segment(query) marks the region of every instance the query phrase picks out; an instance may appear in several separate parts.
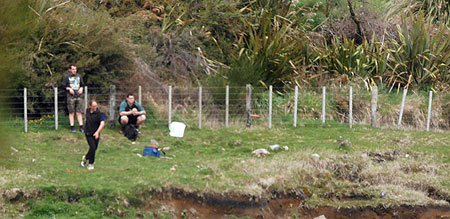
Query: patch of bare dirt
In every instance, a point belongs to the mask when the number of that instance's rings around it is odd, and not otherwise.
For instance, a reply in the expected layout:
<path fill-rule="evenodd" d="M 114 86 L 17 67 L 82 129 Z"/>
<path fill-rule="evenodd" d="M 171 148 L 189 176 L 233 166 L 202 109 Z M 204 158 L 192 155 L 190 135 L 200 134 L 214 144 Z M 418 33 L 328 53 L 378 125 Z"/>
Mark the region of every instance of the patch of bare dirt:
<path fill-rule="evenodd" d="M 213 194 L 208 194 L 200 195 L 197 193 L 173 189 L 172 191 L 168 192 L 157 193 L 152 196 L 152 201 L 145 206 L 145 209 L 152 210 L 156 210 L 156 212 L 169 212 L 174 216 L 180 217 L 205 218 L 225 218 L 229 216 L 249 216 L 253 218 L 266 218 L 287 217 L 290 211 L 296 210 L 305 196 L 294 192 L 286 194 L 273 193 L 271 198 L 267 198 L 261 199 L 253 196 L 228 194 L 227 195 Z"/>
<path fill-rule="evenodd" d="M 390 208 L 378 207 L 374 208 L 370 207 L 352 208 L 341 208 L 339 209 L 331 207 L 321 207 L 313 209 L 300 209 L 300 218 L 313 218 L 318 216 L 323 215 L 327 218 L 339 218 L 344 219 L 355 218 L 376 219 L 381 218 L 385 219 L 398 218 L 415 218 L 420 219 L 443 218 L 450 218 L 450 207 L 426 206 L 411 206 L 403 205 L 405 206 L 388 207 Z"/>
<path fill-rule="evenodd" d="M 361 194 L 353 194 L 345 196 L 340 195 L 335 193 L 329 193 L 320 197 L 331 200 L 346 201 L 363 200 L 372 200 L 374 197 L 369 196 Z"/>
<path fill-rule="evenodd" d="M 4 198 L 3 199 L 8 201 L 12 203 L 16 203 L 20 201 L 24 201 L 30 199 L 36 198 L 41 196 L 41 192 L 37 189 L 31 189 L 26 191 L 18 188 L 10 188 L 12 189 L 7 189 L 3 191 L 0 191 L 0 197 Z"/>
<path fill-rule="evenodd" d="M 375 152 L 370 152 L 367 154 L 370 158 L 372 160 L 378 163 L 389 161 L 393 161 L 397 159 L 401 156 L 400 152 L 399 152 L 395 150 L 391 151 L 388 151 L 383 153 Z"/>
<path fill-rule="evenodd" d="M 324 207 L 313 207 L 306 205 L 303 197 L 296 193 L 284 194 L 272 194 L 271 198 L 260 199 L 250 196 L 245 196 L 232 195 L 229 197 L 217 194 L 200 195 L 192 192 L 186 192 L 179 190 L 174 190 L 168 193 L 157 193 L 152 196 L 152 200 L 144 206 L 145 209 L 155 211 L 157 215 L 169 212 L 173 217 L 190 218 L 228 218 L 232 216 L 256 218 L 314 218 L 322 215 L 326 218 L 399 218 L 450 218 L 450 206 L 412 206 L 406 205 L 391 207 L 360 207 L 346 208 Z M 355 195 L 353 196 L 340 197 L 339 200 L 345 201 L 360 200 L 370 200 L 370 197 Z"/>
<path fill-rule="evenodd" d="M 377 206 L 379 207 L 362 207 L 340 208 L 326 206 L 320 207 L 311 206 L 305 202 L 309 195 L 299 191 L 295 191 L 284 193 L 272 192 L 268 197 L 260 198 L 251 195 L 227 194 L 188 192 L 181 189 L 169 189 L 161 192 L 149 191 L 148 196 L 144 195 L 142 202 L 136 202 L 133 204 L 128 200 L 124 200 L 124 206 L 127 208 L 133 207 L 143 210 L 155 212 L 156 219 L 162 216 L 166 217 L 168 212 L 172 217 L 179 218 L 227 218 L 234 217 L 267 218 L 314 218 L 322 215 L 326 218 L 364 218 L 368 219 L 372 218 L 376 219 L 381 218 L 385 219 L 396 218 L 417 218 L 421 219 L 430 218 L 445 218 L 450 219 L 450 206 L 415 206 L 405 205 L 389 207 Z M 10 189 L 0 192 L 4 199 L 14 204 L 19 204 L 29 199 L 38 198 L 42 198 L 42 194 L 37 190 L 23 191 L 19 189 Z M 371 200 L 372 197 L 356 194 L 342 197 L 337 197 L 330 194 L 330 199 L 336 199 L 342 201 Z M 442 194 L 435 189 L 430 187 L 428 191 L 430 197 L 437 199 L 449 201 L 449 197 Z M 78 202 L 80 197 L 74 196 L 68 196 L 67 202 Z M 120 216 L 120 212 L 113 213 Z"/>
<path fill-rule="evenodd" d="M 429 186 L 427 190 L 428 196 L 429 197 L 436 200 L 444 200 L 450 204 L 450 196 L 448 194 L 444 194 L 435 188 L 431 186 Z"/>

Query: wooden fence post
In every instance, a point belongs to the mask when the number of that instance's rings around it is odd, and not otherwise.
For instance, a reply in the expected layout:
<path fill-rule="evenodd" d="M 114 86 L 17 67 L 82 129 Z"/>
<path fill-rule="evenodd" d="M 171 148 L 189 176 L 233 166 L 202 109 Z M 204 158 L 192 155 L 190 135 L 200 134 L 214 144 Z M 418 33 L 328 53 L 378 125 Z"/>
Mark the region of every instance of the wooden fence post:
<path fill-rule="evenodd" d="M 378 90 L 377 86 L 373 86 L 372 89 L 371 106 L 371 125 L 372 127 L 376 127 L 377 125 L 377 108 L 378 94 Z"/>
<path fill-rule="evenodd" d="M 58 89 L 56 86 L 54 89 L 54 103 L 55 119 L 55 130 L 58 130 Z"/>
<path fill-rule="evenodd" d="M 116 94 L 116 89 L 115 85 L 111 85 L 110 88 L 110 92 L 109 109 L 109 125 L 111 128 L 115 128 L 115 112 Z"/>
<path fill-rule="evenodd" d="M 407 91 L 407 89 L 404 89 L 402 99 L 400 110 L 398 121 L 398 124 L 397 125 L 399 129 L 401 126 L 402 119 L 403 113 L 405 102 Z"/>
<path fill-rule="evenodd" d="M 432 97 L 433 93 L 431 90 L 429 93 L 428 113 L 427 116 L 427 122 L 426 131 L 429 131 L 430 127 L 431 114 L 432 106 Z"/>
<path fill-rule="evenodd" d="M 251 127 L 251 85 L 249 84 L 247 84 L 246 89 L 246 110 L 247 116 L 246 127 Z"/>

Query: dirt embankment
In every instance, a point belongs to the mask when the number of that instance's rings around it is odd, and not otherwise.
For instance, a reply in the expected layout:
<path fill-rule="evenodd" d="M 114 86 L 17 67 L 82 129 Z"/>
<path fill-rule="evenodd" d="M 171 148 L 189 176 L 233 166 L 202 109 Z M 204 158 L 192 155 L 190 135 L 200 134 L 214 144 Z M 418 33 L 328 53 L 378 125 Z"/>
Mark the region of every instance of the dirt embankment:
<path fill-rule="evenodd" d="M 153 211 L 158 215 L 159 213 L 168 212 L 173 216 L 185 218 L 225 218 L 232 216 L 258 218 L 314 218 L 322 215 L 326 218 L 381 218 L 385 219 L 392 218 L 446 218 L 450 219 L 450 206 L 415 206 L 405 205 L 389 207 L 357 207 L 349 208 L 323 207 L 313 207 L 306 205 L 303 197 L 293 193 L 289 194 L 279 194 L 273 193 L 272 198 L 264 199 L 260 199 L 250 196 L 245 196 L 231 195 L 227 197 L 220 195 L 206 194 L 200 195 L 196 193 L 185 192 L 180 190 L 173 190 L 169 192 L 159 193 L 152 194 L 152 202 L 147 202 L 144 208 Z M 360 197 L 345 197 L 347 201 L 353 198 L 360 200 Z"/>
<path fill-rule="evenodd" d="M 195 192 L 187 192 L 181 189 L 167 189 L 159 192 L 150 191 L 137 195 L 136 200 L 124 200 L 124 207 L 139 209 L 140 212 L 153 211 L 156 218 L 169 214 L 173 217 L 178 218 L 228 218 L 232 216 L 256 218 L 317 218 L 340 218 L 344 219 L 351 218 L 379 219 L 402 218 L 412 218 L 427 219 L 431 218 L 450 219 L 450 206 L 418 206 L 404 205 L 388 207 L 379 206 L 377 207 L 363 207 L 341 208 L 323 206 L 319 207 L 315 206 L 311 206 L 306 203 L 308 196 L 301 192 L 295 192 L 284 194 L 273 192 L 269 198 L 258 198 L 254 196 L 233 194 L 202 194 Z M 13 204 L 17 204 L 30 199 L 39 199 L 43 198 L 43 194 L 36 189 L 26 192 L 19 189 L 10 189 L 2 192 L 1 197 Z M 370 197 L 352 196 L 340 198 L 341 201 L 361 200 L 370 200 Z M 64 200 L 70 203 L 78 201 L 80 197 L 74 197 L 73 194 L 68 196 L 68 200 Z M 107 213 L 121 217 L 124 217 L 123 212 L 117 212 L 110 209 Z"/>

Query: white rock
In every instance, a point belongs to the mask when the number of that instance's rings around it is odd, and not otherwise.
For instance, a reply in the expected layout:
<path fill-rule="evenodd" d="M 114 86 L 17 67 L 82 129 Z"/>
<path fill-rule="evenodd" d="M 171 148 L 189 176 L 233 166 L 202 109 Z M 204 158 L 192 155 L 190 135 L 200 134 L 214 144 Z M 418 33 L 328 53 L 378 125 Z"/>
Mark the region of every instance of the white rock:
<path fill-rule="evenodd" d="M 284 150 L 289 150 L 288 146 L 284 146 L 284 148 L 283 146 Z"/>
<path fill-rule="evenodd" d="M 325 219 L 327 218 L 323 215 L 321 215 L 319 216 L 312 219 Z"/>
<path fill-rule="evenodd" d="M 311 155 L 316 158 L 320 158 L 320 155 L 316 153 Z"/>

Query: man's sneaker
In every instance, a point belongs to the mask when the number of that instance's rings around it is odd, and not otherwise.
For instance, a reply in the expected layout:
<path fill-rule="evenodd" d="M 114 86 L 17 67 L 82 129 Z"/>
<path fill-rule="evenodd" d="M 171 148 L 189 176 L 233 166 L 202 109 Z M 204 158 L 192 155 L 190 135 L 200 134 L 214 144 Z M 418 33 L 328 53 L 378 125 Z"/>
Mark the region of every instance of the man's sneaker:
<path fill-rule="evenodd" d="M 71 133 L 76 133 L 76 130 L 72 130 Z"/>
<path fill-rule="evenodd" d="M 84 134 L 85 132 L 83 128 L 80 128 L 80 132 Z"/>
<path fill-rule="evenodd" d="M 94 170 L 94 164 L 88 164 L 87 169 L 90 170 Z"/>
<path fill-rule="evenodd" d="M 81 166 L 84 167 L 85 167 L 85 166 L 87 162 L 87 160 L 84 154 L 82 157 Z"/>

